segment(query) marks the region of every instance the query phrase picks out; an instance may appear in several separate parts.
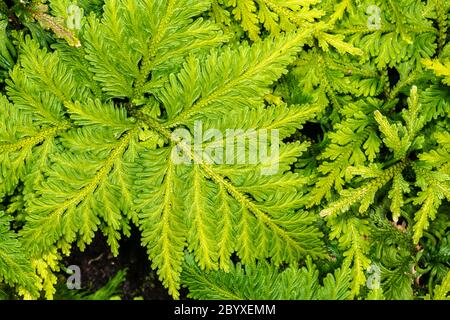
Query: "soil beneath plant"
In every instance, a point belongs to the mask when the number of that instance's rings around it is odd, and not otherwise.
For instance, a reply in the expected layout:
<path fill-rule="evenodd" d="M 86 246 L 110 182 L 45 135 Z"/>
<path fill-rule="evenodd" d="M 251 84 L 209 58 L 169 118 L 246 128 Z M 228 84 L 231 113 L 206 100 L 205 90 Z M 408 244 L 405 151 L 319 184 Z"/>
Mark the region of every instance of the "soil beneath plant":
<path fill-rule="evenodd" d="M 104 236 L 99 234 L 94 239 L 91 245 L 86 248 L 84 252 L 80 252 L 79 248 L 74 248 L 72 254 L 63 261 L 65 266 L 76 265 L 80 267 L 81 271 L 81 283 L 82 289 L 90 292 L 94 292 L 102 287 L 121 270 L 127 268 L 127 273 L 126 278 L 120 289 L 119 296 L 124 300 L 131 300 L 134 298 L 142 298 L 148 300 L 161 300 L 172 299 L 159 280 L 155 271 L 151 269 L 151 263 L 148 258 L 145 248 L 140 245 L 139 230 L 134 229 L 130 238 L 123 239 L 120 243 L 119 256 L 115 258 L 112 254 Z M 183 299 L 186 293 L 181 292 Z"/>

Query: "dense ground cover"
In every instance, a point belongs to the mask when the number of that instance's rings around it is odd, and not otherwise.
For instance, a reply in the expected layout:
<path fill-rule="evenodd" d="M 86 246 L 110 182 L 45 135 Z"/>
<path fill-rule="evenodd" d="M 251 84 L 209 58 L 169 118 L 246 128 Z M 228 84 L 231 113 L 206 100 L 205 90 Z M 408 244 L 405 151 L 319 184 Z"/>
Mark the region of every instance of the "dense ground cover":
<path fill-rule="evenodd" d="M 450 49 L 448 33 L 450 2 L 443 0 L 213 0 L 53 0 L 45 1 L 0 1 L 0 294 L 2 298 L 53 299 L 165 298 L 226 299 L 446 299 L 450 286 Z"/>

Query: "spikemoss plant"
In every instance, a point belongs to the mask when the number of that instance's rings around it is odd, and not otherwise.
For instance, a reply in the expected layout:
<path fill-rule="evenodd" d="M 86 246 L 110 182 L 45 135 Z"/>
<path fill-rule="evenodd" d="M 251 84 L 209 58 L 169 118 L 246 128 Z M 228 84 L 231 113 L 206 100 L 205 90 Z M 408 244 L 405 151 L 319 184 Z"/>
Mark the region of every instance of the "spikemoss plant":
<path fill-rule="evenodd" d="M 83 251 L 97 233 L 104 233 L 114 255 L 120 254 L 119 239 L 129 236 L 132 224 L 139 228 L 149 261 L 170 294 L 177 299 L 182 283 L 194 298 L 295 299 L 382 299 L 445 298 L 449 290 L 450 112 L 450 46 L 448 42 L 449 1 L 439 0 L 292 0 L 122 0 L 90 1 L 53 0 L 18 2 L 12 7 L 0 6 L 8 15 L 15 14 L 19 19 L 14 26 L 4 15 L 0 25 L 0 63 L 4 83 L 0 103 L 0 279 L 26 298 L 53 297 L 61 259 L 76 245 Z M 270 139 L 258 139 L 257 156 L 252 158 L 251 138 L 275 132 Z M 234 155 L 219 153 L 223 145 L 235 147 Z M 262 150 L 278 151 L 265 160 Z M 185 135 L 195 137 L 192 146 Z"/>

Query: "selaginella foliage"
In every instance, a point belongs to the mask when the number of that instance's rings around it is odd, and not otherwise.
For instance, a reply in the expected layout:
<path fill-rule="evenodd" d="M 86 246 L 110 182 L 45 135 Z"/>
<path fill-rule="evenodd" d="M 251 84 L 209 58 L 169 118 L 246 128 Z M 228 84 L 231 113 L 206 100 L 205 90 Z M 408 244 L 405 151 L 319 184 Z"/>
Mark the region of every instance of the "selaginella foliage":
<path fill-rule="evenodd" d="M 120 254 L 119 241 L 137 226 L 151 265 L 173 298 L 178 298 L 181 285 L 188 286 L 190 297 L 220 299 L 379 299 L 446 298 L 450 287 L 450 119 L 450 48 L 447 31 L 450 3 L 444 0 L 380 0 L 292 0 L 120 0 L 90 1 L 54 0 L 19 2 L 12 8 L 22 25 L 19 29 L 5 18 L 0 22 L 0 65 L 3 84 L 0 102 L 0 280 L 26 298 L 53 297 L 62 258 L 69 255 L 74 245 L 84 250 L 99 232 L 105 236 L 113 254 Z M 279 150 L 277 157 L 264 162 L 260 157 L 241 163 L 234 154 L 225 165 L 218 148 L 226 144 L 249 156 L 249 146 L 239 150 L 239 140 L 276 130 L 279 140 L 269 139 L 258 145 L 260 149 Z M 175 133 L 190 133 L 196 142 L 189 145 Z M 277 170 L 269 175 L 266 170 L 276 162 Z"/>

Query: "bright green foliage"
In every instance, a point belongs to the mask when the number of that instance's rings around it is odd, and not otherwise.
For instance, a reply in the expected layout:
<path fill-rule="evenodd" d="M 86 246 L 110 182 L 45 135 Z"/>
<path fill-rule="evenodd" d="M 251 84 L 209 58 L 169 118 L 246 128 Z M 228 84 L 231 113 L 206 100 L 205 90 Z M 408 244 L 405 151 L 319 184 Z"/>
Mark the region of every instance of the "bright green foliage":
<path fill-rule="evenodd" d="M 286 268 L 282 272 L 264 262 L 251 266 L 233 265 L 229 272 L 215 271 L 204 273 L 195 263 L 194 258 L 188 255 L 183 273 L 183 284 L 189 288 L 190 292 L 189 297 L 197 299 L 227 300 L 344 300 L 350 298 L 350 273 L 347 265 L 343 265 L 341 269 L 337 269 L 333 274 L 328 274 L 319 281 L 319 273 L 310 260 L 306 261 L 306 266 L 302 268 Z"/>
<path fill-rule="evenodd" d="M 426 60 L 424 60 L 424 65 L 428 68 L 433 70 L 438 76 L 442 76 L 443 78 L 442 82 L 450 86 L 450 61 L 446 61 L 442 63 L 438 61 Z"/>
<path fill-rule="evenodd" d="M 312 213 L 298 210 L 302 195 L 300 189 L 306 180 L 300 175 L 287 172 L 289 167 L 308 145 L 297 143 L 281 143 L 278 175 L 263 176 L 264 162 L 256 166 L 224 166 L 206 162 L 195 152 L 185 150 L 186 155 L 195 161 L 191 166 L 173 163 L 172 154 L 177 143 L 171 132 L 183 125 L 194 131 L 193 121 L 204 121 L 204 132 L 210 127 L 224 132 L 228 129 L 280 129 L 280 139 L 288 137 L 317 111 L 317 106 L 309 105 L 263 109 L 263 98 L 271 84 L 280 77 L 308 37 L 309 33 L 291 34 L 252 45 L 212 51 L 206 58 L 200 53 L 220 44 L 226 39 L 218 29 L 201 18 L 193 19 L 209 7 L 209 2 L 150 1 L 146 3 L 131 1 L 107 2 L 102 20 L 92 16 L 88 19 L 81 42 L 86 51 L 86 62 L 80 63 L 73 58 L 83 59 L 82 55 L 68 56 L 73 49 L 66 47 L 52 53 L 40 48 L 36 42 L 27 37 L 20 47 L 21 56 L 8 81 L 8 96 L 15 104 L 13 108 L 5 101 L 2 114 L 8 131 L 2 134 L 4 155 L 2 163 L 6 170 L 4 194 L 10 194 L 22 179 L 25 185 L 27 221 L 21 233 L 25 246 L 36 258 L 57 247 L 67 254 L 71 243 L 76 242 L 81 249 L 90 243 L 96 231 L 100 230 L 107 238 L 113 252 L 117 254 L 121 233 L 128 235 L 131 222 L 139 225 L 153 266 L 170 292 L 177 298 L 185 246 L 194 253 L 197 262 L 204 269 L 229 268 L 229 259 L 234 250 L 246 264 L 258 258 L 272 257 L 276 265 L 283 262 L 294 263 L 304 255 L 323 256 L 321 234 L 313 224 L 316 219 Z M 235 123 L 237 111 L 243 108 L 254 114 Z M 84 76 L 91 74 L 96 83 L 87 87 L 83 85 Z M 113 104 L 110 99 L 128 98 L 133 104 Z M 159 16 L 145 16 L 144 12 L 161 12 Z M 189 54 L 190 56 L 182 66 L 180 62 Z M 178 75 L 168 73 L 179 70 Z"/>
<path fill-rule="evenodd" d="M 278 34 L 282 31 L 293 31 L 298 27 L 305 27 L 315 20 L 321 17 L 324 13 L 322 10 L 312 7 L 320 1 L 315 0 L 302 1 L 302 0 L 287 1 L 275 0 L 219 0 L 212 8 L 212 14 L 216 21 L 223 24 L 228 25 L 232 23 L 231 16 L 240 23 L 243 29 L 247 32 L 251 40 L 256 40 L 260 38 L 262 28 L 268 31 L 272 34 Z"/>
<path fill-rule="evenodd" d="M 0 23 L 0 70 L 2 79 L 7 76 L 6 70 L 7 71 L 12 68 L 15 62 L 14 60 L 16 53 L 14 46 L 8 36 L 7 29 L 7 23 L 5 20 L 1 20 Z"/>
<path fill-rule="evenodd" d="M 277 299 L 411 299 L 420 297 L 445 298 L 448 290 L 450 198 L 450 46 L 448 42 L 449 2 L 440 0 L 324 1 L 232 0 L 121 0 L 91 1 L 53 0 L 18 3 L 1 11 L 17 15 L 17 21 L 0 20 L 0 80 L 0 212 L 0 278 L 26 298 L 53 297 L 61 260 L 77 245 L 83 251 L 99 232 L 104 235 L 114 255 L 120 254 L 120 241 L 138 227 L 152 267 L 173 298 L 180 298 L 180 285 L 187 285 L 192 298 Z M 267 134 L 254 154 L 251 145 L 240 143 Z M 265 159 L 254 157 L 264 149 L 271 155 Z M 13 23 L 22 23 L 25 27 L 15 31 Z"/>
<path fill-rule="evenodd" d="M 365 178 L 372 178 L 370 182 L 357 189 L 345 190 L 341 191 L 341 198 L 326 209 L 322 210 L 321 215 L 326 216 L 333 214 L 339 211 L 346 211 L 352 205 L 357 202 L 362 202 L 358 212 L 364 213 L 373 202 L 376 192 L 388 182 L 394 178 L 393 188 L 390 193 L 389 197 L 393 199 L 392 207 L 398 207 L 399 198 L 402 197 L 403 190 L 408 190 L 408 186 L 402 177 L 401 174 L 407 164 L 404 160 L 399 163 L 385 170 L 381 170 L 379 164 L 374 164 L 368 168 L 363 168 L 356 166 L 348 167 L 347 172 L 350 176 L 355 175 L 359 175 Z M 408 152 L 420 147 L 423 142 L 423 137 L 416 138 L 416 133 L 422 129 L 424 123 L 424 119 L 419 113 L 419 104 L 417 94 L 417 87 L 413 86 L 411 90 L 411 96 L 408 100 L 409 108 L 404 110 L 402 115 L 407 126 L 399 124 L 390 124 L 388 120 L 378 110 L 374 112 L 374 117 L 383 136 L 383 141 L 386 146 L 393 151 L 393 160 L 400 160 L 404 159 Z M 399 208 L 396 209 L 395 217 L 398 219 Z M 420 172 L 416 175 L 420 176 Z"/>
<path fill-rule="evenodd" d="M 220 0 L 212 6 L 212 16 L 217 22 L 227 26 L 236 24 L 235 23 L 226 9 L 231 10 L 234 20 L 238 21 L 251 40 L 255 41 L 259 40 L 263 28 L 273 35 L 278 35 L 281 31 L 290 32 L 298 29 L 305 30 L 313 30 L 313 34 L 320 48 L 326 52 L 329 52 L 330 46 L 335 48 L 339 53 L 348 53 L 358 55 L 362 54 L 361 50 L 352 46 L 344 41 L 344 35 L 337 34 L 333 34 L 331 30 L 334 24 L 341 16 L 342 12 L 348 4 L 348 0 L 343 1 L 338 11 L 327 20 L 327 23 L 315 21 L 326 14 L 323 10 L 313 7 L 320 1 L 316 0 L 292 0 L 288 1 L 278 0 Z"/>
<path fill-rule="evenodd" d="M 437 285 L 434 289 L 432 299 L 435 300 L 448 300 L 450 299 L 449 295 L 450 289 L 450 271 L 444 279 L 441 285 Z"/>
<path fill-rule="evenodd" d="M 347 266 L 352 265 L 351 274 L 351 297 L 358 295 L 361 285 L 365 284 L 366 280 L 365 270 L 370 266 L 370 259 L 368 258 L 369 244 L 366 238 L 370 236 L 370 231 L 367 225 L 367 221 L 362 219 L 358 219 L 352 216 L 347 217 L 338 217 L 337 219 L 328 221 L 333 230 L 330 234 L 330 239 L 338 239 L 339 243 L 339 247 L 344 251 L 344 260 Z"/>
<path fill-rule="evenodd" d="M 19 289 L 32 295 L 37 295 L 37 288 L 36 286 L 37 278 L 34 273 L 30 262 L 26 252 L 14 232 L 10 230 L 9 224 L 11 219 L 5 215 L 5 213 L 0 211 L 0 279 L 7 284 L 20 287 Z"/>
<path fill-rule="evenodd" d="M 183 249 L 187 244 L 202 268 L 215 269 L 220 265 L 225 269 L 229 268 L 227 261 L 234 250 L 245 263 L 266 257 L 268 252 L 276 264 L 283 262 L 293 263 L 302 255 L 320 256 L 324 252 L 320 249 L 319 232 L 310 224 L 315 220 L 313 215 L 295 210 L 301 201 L 301 194 L 298 190 L 304 180 L 300 175 L 282 175 L 306 146 L 295 143 L 280 146 L 280 173 L 266 178 L 261 175 L 262 164 L 251 167 L 215 165 L 199 158 L 200 154 L 191 149 L 184 152 L 195 163 L 186 167 L 177 165 L 171 160 L 174 145 L 143 153 L 140 162 L 144 169 L 137 180 L 137 205 L 143 229 L 143 241 L 148 247 L 153 262 L 169 287 L 178 282 L 183 258 Z M 298 120 L 293 123 L 284 116 L 286 109 L 259 108 L 266 87 L 271 81 L 271 76 L 278 76 L 283 72 L 282 66 L 292 58 L 288 52 L 295 52 L 295 47 L 289 48 L 303 38 L 299 35 L 273 44 L 261 43 L 252 47 L 244 47 L 237 52 L 226 50 L 221 56 L 213 52 L 205 62 L 206 77 L 201 77 L 202 69 L 197 60 L 188 60 L 178 77 L 171 78 L 170 85 L 162 90 L 160 99 L 167 108 L 167 121 L 156 130 L 165 138 L 171 139 L 168 129 L 183 124 L 191 128 L 191 132 L 198 130 L 206 132 L 210 127 L 225 133 L 227 129 L 241 129 L 254 128 L 258 131 L 266 128 L 279 129 L 281 138 L 286 137 L 311 116 L 310 107 L 292 107 L 290 116 Z M 232 110 L 253 105 L 255 109 L 253 117 L 248 116 L 236 123 L 237 115 Z M 195 128 L 194 120 L 206 122 L 204 128 Z M 245 102 L 241 100 L 242 95 L 253 97 Z M 258 190 L 258 183 L 264 191 Z M 202 88 L 198 93 L 195 88 Z"/>

